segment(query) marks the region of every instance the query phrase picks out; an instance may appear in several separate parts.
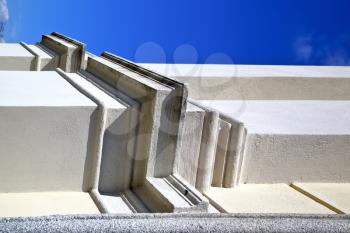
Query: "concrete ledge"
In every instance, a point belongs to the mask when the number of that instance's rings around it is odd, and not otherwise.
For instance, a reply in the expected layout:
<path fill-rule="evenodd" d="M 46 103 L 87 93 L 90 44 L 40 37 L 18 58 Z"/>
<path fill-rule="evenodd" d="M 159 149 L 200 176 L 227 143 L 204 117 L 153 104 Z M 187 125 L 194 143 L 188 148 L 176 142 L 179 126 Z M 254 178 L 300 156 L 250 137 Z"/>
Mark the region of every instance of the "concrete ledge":
<path fill-rule="evenodd" d="M 306 214 L 335 214 L 335 212 L 318 203 L 285 184 L 242 184 L 235 188 L 219 188 L 213 187 L 204 194 L 209 199 L 211 204 L 222 212 L 233 213 L 283 213 Z"/>
<path fill-rule="evenodd" d="M 346 214 L 350 213 L 350 183 L 295 183 L 290 186 L 301 192 L 312 199 L 326 206 L 336 212 L 342 214 L 346 213 Z"/>
<path fill-rule="evenodd" d="M 168 76 L 178 81 L 187 83 L 189 88 L 189 97 L 202 100 L 208 99 L 217 100 L 257 100 L 261 99 L 270 100 L 300 100 L 304 99 L 315 100 L 350 100 L 350 68 L 345 66 L 288 66 L 266 65 L 241 65 L 237 64 L 227 65 L 201 64 L 139 64 L 142 66 Z"/>
<path fill-rule="evenodd" d="M 90 197 L 89 193 L 79 192 L 35 192 L 31 193 L 0 193 L 0 217 L 17 217 L 36 216 L 64 214 L 93 214 L 100 213 L 93 201 Z"/>
<path fill-rule="evenodd" d="M 59 55 L 59 67 L 66 72 L 76 72 L 83 68 L 84 66 L 85 49 L 85 45 L 81 43 L 57 33 L 53 33 L 50 35 L 43 35 L 42 38 L 41 45 L 42 45 L 53 51 Z"/>

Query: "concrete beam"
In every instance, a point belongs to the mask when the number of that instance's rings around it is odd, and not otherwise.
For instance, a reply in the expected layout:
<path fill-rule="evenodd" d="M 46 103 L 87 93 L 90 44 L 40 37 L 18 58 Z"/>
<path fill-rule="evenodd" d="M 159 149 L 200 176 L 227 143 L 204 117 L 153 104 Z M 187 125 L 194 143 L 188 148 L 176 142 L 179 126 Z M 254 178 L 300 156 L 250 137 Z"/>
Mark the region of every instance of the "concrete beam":
<path fill-rule="evenodd" d="M 204 124 L 202 134 L 201 146 L 198 164 L 197 176 L 196 179 L 196 187 L 199 191 L 204 192 L 210 188 L 212 181 L 213 172 L 216 152 L 217 143 L 219 130 L 219 116 L 218 112 L 212 111 L 206 111 L 204 119 Z"/>
<path fill-rule="evenodd" d="M 214 168 L 212 182 L 212 186 L 218 187 L 222 187 L 225 173 L 226 161 L 227 160 L 226 156 L 228 151 L 229 143 L 230 136 L 231 124 L 221 119 L 219 121 L 219 128 L 220 128 L 218 137 L 218 141 L 215 158 Z"/>
<path fill-rule="evenodd" d="M 40 43 L 48 49 L 59 55 L 59 68 L 66 72 L 76 72 L 83 68 L 84 66 L 85 49 L 85 45 L 80 42 L 74 40 L 64 36 L 57 33 L 53 33 L 50 35 L 43 35 Z"/>
<path fill-rule="evenodd" d="M 240 65 L 236 64 L 228 65 L 198 64 L 139 64 L 142 66 L 168 76 L 180 82 L 187 83 L 189 88 L 189 97 L 200 100 L 278 100 L 301 100 L 305 99 L 314 100 L 349 100 L 350 98 L 350 68 L 346 66 L 288 66 L 266 65 Z"/>
<path fill-rule="evenodd" d="M 158 177 L 167 176 L 173 172 L 175 164 L 174 162 L 177 157 L 181 156 L 180 154 L 181 142 L 180 138 L 182 134 L 185 114 L 187 101 L 186 101 L 188 93 L 187 88 L 183 83 L 159 74 L 144 68 L 134 63 L 107 52 L 103 52 L 101 56 L 106 59 L 120 66 L 137 73 L 149 79 L 168 87 L 172 90 L 165 103 L 162 111 L 160 137 L 161 139 L 158 144 L 157 153 L 160 153 L 154 166 L 154 175 Z"/>
<path fill-rule="evenodd" d="M 195 186 L 197 174 L 198 166 L 198 162 L 200 150 L 202 134 L 204 120 L 205 110 L 202 109 L 188 102 L 185 117 L 183 131 L 180 138 L 181 142 L 181 153 L 176 157 L 174 169 L 174 173 L 179 175 L 187 181 L 192 185 Z"/>

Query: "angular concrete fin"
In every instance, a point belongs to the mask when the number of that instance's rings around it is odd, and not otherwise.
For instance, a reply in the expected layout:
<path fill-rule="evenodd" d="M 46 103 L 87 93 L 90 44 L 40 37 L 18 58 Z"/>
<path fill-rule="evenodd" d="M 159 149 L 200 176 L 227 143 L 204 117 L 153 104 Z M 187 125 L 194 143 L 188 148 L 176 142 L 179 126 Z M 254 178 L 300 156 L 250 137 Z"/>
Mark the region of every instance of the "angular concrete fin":
<path fill-rule="evenodd" d="M 76 72 L 84 68 L 84 64 L 85 50 L 86 46 L 83 43 L 60 34 L 54 31 L 51 35 L 43 35 L 42 38 L 41 44 L 50 50 L 58 54 L 59 56 L 59 68 L 66 72 Z"/>

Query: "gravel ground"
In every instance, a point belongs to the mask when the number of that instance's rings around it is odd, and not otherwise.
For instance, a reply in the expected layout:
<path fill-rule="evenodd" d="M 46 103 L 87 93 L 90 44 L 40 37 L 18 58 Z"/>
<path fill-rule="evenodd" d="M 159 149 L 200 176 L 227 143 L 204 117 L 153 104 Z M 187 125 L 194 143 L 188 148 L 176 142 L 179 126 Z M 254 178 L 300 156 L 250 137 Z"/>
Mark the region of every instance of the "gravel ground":
<path fill-rule="evenodd" d="M 56 216 L 21 218 L 0 218 L 0 232 L 34 232 L 38 233 L 43 232 L 299 232 L 350 232 L 350 215 L 268 215 L 206 214 L 134 214 L 132 215 L 91 215 L 85 216 L 81 215 L 67 216 Z"/>

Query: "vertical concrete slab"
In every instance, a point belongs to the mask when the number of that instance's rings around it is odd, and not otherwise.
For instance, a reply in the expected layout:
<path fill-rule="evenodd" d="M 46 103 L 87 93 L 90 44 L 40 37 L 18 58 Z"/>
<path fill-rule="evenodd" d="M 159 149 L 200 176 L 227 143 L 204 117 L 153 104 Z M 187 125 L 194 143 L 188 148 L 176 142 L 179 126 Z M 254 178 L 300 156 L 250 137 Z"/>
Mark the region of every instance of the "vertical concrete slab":
<path fill-rule="evenodd" d="M 135 137 L 136 145 L 133 166 L 133 184 L 138 185 L 142 184 L 146 176 L 146 172 L 149 176 L 160 175 L 158 172 L 156 175 L 156 167 L 159 166 L 166 171 L 171 172 L 173 167 L 172 156 L 167 148 L 170 134 L 162 135 L 167 132 L 169 121 L 168 114 L 164 114 L 169 108 L 168 103 L 172 89 L 157 82 L 145 76 L 139 74 L 102 58 L 95 57 L 89 58 L 86 71 L 100 78 L 109 84 L 113 86 L 118 90 L 140 104 L 140 114 L 138 131 Z M 169 146 L 172 147 L 177 144 L 169 143 Z"/>
<path fill-rule="evenodd" d="M 157 153 L 156 162 L 153 168 L 147 170 L 150 171 L 157 177 L 163 177 L 172 174 L 174 167 L 174 162 L 176 158 L 180 156 L 181 141 L 180 139 L 183 128 L 183 123 L 187 101 L 186 101 L 188 93 L 187 86 L 182 83 L 144 68 L 134 63 L 107 52 L 103 52 L 101 56 L 106 59 L 133 72 L 140 74 L 145 77 L 171 89 L 170 93 L 166 98 L 163 104 L 162 113 L 160 124 L 159 138 L 157 148 Z"/>
<path fill-rule="evenodd" d="M 188 103 L 185 116 L 183 132 L 182 132 L 180 141 L 182 141 L 181 148 L 179 156 L 175 159 L 174 173 L 178 174 L 192 185 L 195 186 L 196 182 L 199 155 L 201 142 L 205 111 L 199 108 L 192 104 Z"/>
<path fill-rule="evenodd" d="M 217 144 L 219 128 L 219 116 L 218 112 L 212 111 L 206 111 L 204 119 L 204 123 L 202 135 L 200 154 L 199 158 L 197 174 L 196 183 L 196 187 L 199 191 L 204 192 L 210 188 L 212 180 L 215 158 Z"/>
<path fill-rule="evenodd" d="M 218 138 L 218 142 L 216 151 L 214 168 L 213 175 L 212 186 L 217 187 L 221 187 L 223 183 L 223 179 L 225 171 L 226 155 L 228 151 L 228 145 L 230 137 L 230 134 L 231 124 L 221 119 L 219 121 L 219 126 L 220 128 Z"/>
<path fill-rule="evenodd" d="M 58 54 L 54 53 L 53 51 L 45 50 L 45 47 L 44 47 L 39 44 L 35 44 L 37 45 L 28 45 L 29 48 L 39 57 L 40 61 L 40 65 L 39 70 L 44 71 L 54 71 L 59 65 L 59 58 Z"/>
<path fill-rule="evenodd" d="M 129 187 L 131 180 L 131 170 L 133 155 L 128 153 L 128 145 L 131 135 L 134 131 L 133 127 L 136 123 L 134 121 L 134 112 L 132 108 L 111 93 L 95 85 L 91 82 L 81 73 L 77 74 L 65 73 L 69 81 L 73 82 L 77 89 L 88 95 L 98 104 L 105 109 L 106 118 L 101 137 L 101 150 L 99 155 L 97 154 L 91 155 L 102 157 L 92 159 L 89 170 L 96 170 L 96 177 L 90 182 L 98 182 L 98 184 L 89 184 L 90 188 L 87 189 L 95 188 L 104 193 L 120 193 Z M 99 164 L 95 162 L 100 161 Z"/>
<path fill-rule="evenodd" d="M 85 49 L 85 44 L 62 35 L 54 32 L 50 35 L 43 35 L 40 44 L 45 47 L 57 54 L 58 54 L 59 58 L 59 68 L 66 72 L 76 72 L 84 67 Z"/>

